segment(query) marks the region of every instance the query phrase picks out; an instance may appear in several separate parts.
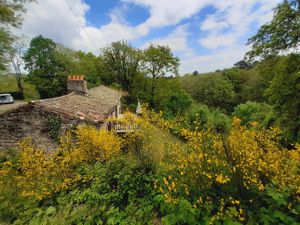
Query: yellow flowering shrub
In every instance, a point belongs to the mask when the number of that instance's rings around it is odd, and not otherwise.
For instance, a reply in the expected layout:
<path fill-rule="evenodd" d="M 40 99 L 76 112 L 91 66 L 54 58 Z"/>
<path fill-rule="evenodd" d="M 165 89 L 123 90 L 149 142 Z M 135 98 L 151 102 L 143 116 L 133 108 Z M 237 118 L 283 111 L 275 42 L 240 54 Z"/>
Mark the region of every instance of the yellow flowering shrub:
<path fill-rule="evenodd" d="M 298 143 L 293 150 L 288 150 L 281 146 L 279 141 L 280 131 L 278 128 L 271 128 L 267 130 L 259 129 L 257 123 L 253 123 L 251 128 L 240 125 L 241 121 L 237 118 L 233 118 L 232 127 L 228 134 L 222 135 L 209 130 L 203 131 L 193 131 L 186 129 L 182 129 L 179 135 L 186 139 L 186 145 L 175 143 L 168 146 L 169 151 L 163 162 L 163 165 L 165 177 L 154 185 L 163 195 L 166 203 L 175 205 L 183 198 L 188 199 L 191 204 L 196 208 L 203 208 L 211 209 L 213 206 L 218 208 L 213 216 L 211 222 L 215 221 L 223 216 L 230 216 L 235 218 L 242 222 L 244 219 L 244 211 L 240 204 L 240 197 L 237 190 L 244 192 L 248 190 L 262 192 L 270 185 L 282 189 L 288 189 L 293 191 L 296 196 L 299 195 L 300 179 L 299 173 L 300 151 Z M 172 129 L 172 123 L 162 122 L 162 116 L 157 114 L 150 120 L 157 119 L 154 124 L 166 130 Z"/>
<path fill-rule="evenodd" d="M 121 128 L 125 130 L 128 130 L 128 132 L 123 133 L 119 136 L 122 138 L 122 146 L 123 151 L 130 154 L 139 155 L 143 147 L 143 141 L 145 136 L 148 129 L 147 129 L 149 124 L 147 123 L 141 118 L 129 112 L 125 112 L 120 118 L 116 118 L 114 117 L 109 119 L 108 122 L 110 122 L 114 124 L 116 124 Z"/>
<path fill-rule="evenodd" d="M 124 115 L 120 118 L 111 118 L 109 121 L 125 127 L 131 127 L 135 128 L 128 132 L 121 134 L 122 140 L 123 151 L 135 157 L 147 159 L 158 166 L 164 157 L 165 155 L 166 147 L 169 143 L 173 143 L 176 138 L 173 137 L 165 131 L 166 127 L 156 126 L 154 126 L 152 122 L 154 121 L 151 115 L 152 115 L 156 118 L 160 118 L 160 116 L 156 116 L 154 112 L 147 111 L 143 107 L 143 116 L 141 117 L 135 115 L 129 112 L 124 113 Z M 167 126 L 168 122 L 164 124 Z M 166 121 L 161 119 L 160 121 Z"/>
<path fill-rule="evenodd" d="M 50 153 L 33 146 L 30 139 L 25 139 L 19 143 L 21 150 L 18 165 L 21 172 L 16 178 L 17 180 L 17 184 L 20 188 L 22 190 L 21 195 L 25 197 L 30 197 L 39 200 L 58 191 L 66 189 L 78 182 L 82 180 L 82 178 L 80 174 L 76 172 L 76 167 L 85 164 L 92 163 L 98 161 L 103 162 L 111 158 L 120 154 L 122 145 L 121 138 L 110 132 L 102 130 L 97 130 L 96 128 L 88 126 L 80 126 L 75 132 L 74 136 L 70 131 L 60 138 L 60 147 L 55 151 Z"/>
<path fill-rule="evenodd" d="M 256 186 L 259 190 L 263 190 L 268 183 L 272 182 L 282 188 L 290 188 L 294 189 L 300 186 L 299 166 L 300 158 L 300 149 L 298 144 L 294 150 L 288 150 L 281 147 L 279 143 L 280 131 L 278 128 L 271 128 L 268 130 L 261 130 L 255 129 L 258 124 L 254 123 L 252 129 L 248 129 L 244 126 L 241 125 L 241 120 L 237 118 L 233 118 L 233 128 L 230 132 L 225 144 L 223 147 L 226 151 L 228 160 L 236 171 L 241 175 L 244 185 L 247 189 L 251 185 Z"/>
<path fill-rule="evenodd" d="M 60 146 L 58 149 L 58 151 L 63 153 L 64 159 L 66 162 L 70 162 L 78 163 L 83 162 L 87 163 L 95 161 L 105 161 L 116 155 L 120 153 L 122 142 L 121 144 L 121 139 L 114 134 L 105 130 L 99 130 L 94 127 L 88 126 L 81 126 L 75 131 L 76 141 L 72 142 L 73 137 L 72 137 L 71 133 L 68 133 L 60 139 Z"/>
<path fill-rule="evenodd" d="M 20 171 L 20 175 L 16 176 L 17 184 L 21 191 L 21 195 L 24 197 L 32 197 L 35 199 L 40 200 L 46 196 L 50 195 L 52 191 L 51 191 L 57 184 L 58 180 L 55 179 L 58 173 L 57 169 L 58 169 L 57 165 L 53 162 L 52 156 L 51 156 L 41 149 L 33 147 L 31 138 L 27 138 L 19 143 L 20 148 L 22 149 L 20 153 L 20 158 L 18 163 L 18 167 Z"/>
<path fill-rule="evenodd" d="M 142 107 L 142 110 L 143 120 L 148 123 L 155 125 L 161 129 L 168 132 L 171 129 L 176 126 L 175 125 L 176 121 L 170 120 L 165 120 L 163 117 L 163 112 L 161 111 L 158 113 L 157 113 L 153 111 L 147 110 L 147 108 L 146 107 Z"/>

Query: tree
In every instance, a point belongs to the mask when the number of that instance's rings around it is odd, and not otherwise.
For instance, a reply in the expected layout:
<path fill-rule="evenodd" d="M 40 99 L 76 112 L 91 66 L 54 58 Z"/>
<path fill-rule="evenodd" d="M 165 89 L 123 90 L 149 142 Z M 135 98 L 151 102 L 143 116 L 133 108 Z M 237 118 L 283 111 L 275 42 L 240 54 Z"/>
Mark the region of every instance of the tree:
<path fill-rule="evenodd" d="M 273 72 L 275 74 L 268 88 L 265 93 L 268 98 L 269 102 L 272 104 L 277 115 L 277 118 L 281 126 L 284 130 L 286 132 L 286 136 L 291 140 L 300 142 L 300 54 L 291 54 L 291 55 L 280 58 L 277 63 L 274 67 Z"/>
<path fill-rule="evenodd" d="M 192 74 L 194 75 L 198 75 L 199 73 L 196 69 Z"/>
<path fill-rule="evenodd" d="M 113 42 L 110 46 L 103 49 L 102 57 L 104 66 L 108 72 L 112 75 L 111 82 L 112 83 L 116 81 L 121 84 L 123 90 L 130 92 L 131 86 L 132 88 L 133 81 L 135 77 L 139 72 L 140 60 L 141 59 L 139 50 L 134 48 L 125 41 L 119 41 L 117 42 Z"/>
<path fill-rule="evenodd" d="M 25 11 L 24 7 L 24 3 L 32 1 L 33 0 L 0 0 L 0 70 L 4 70 L 6 67 L 8 60 L 9 62 L 9 57 L 8 57 L 11 50 L 12 44 L 16 36 L 12 34 L 10 30 L 13 28 L 16 28 L 20 26 L 22 22 L 22 18 L 21 16 L 24 11 Z"/>
<path fill-rule="evenodd" d="M 75 52 L 75 54 L 76 60 L 74 63 L 74 65 L 72 69 L 74 74 L 82 74 L 86 76 L 86 79 L 88 83 L 88 87 L 93 87 L 98 86 L 101 82 L 102 74 L 104 73 L 103 70 L 103 65 L 102 60 L 101 58 L 96 56 L 90 52 L 89 53 L 85 53 L 81 51 Z"/>
<path fill-rule="evenodd" d="M 230 126 L 230 120 L 228 116 L 220 111 L 215 109 L 209 108 L 205 105 L 193 104 L 187 114 L 187 121 L 191 130 L 214 130 L 217 132 L 222 133 L 228 131 L 228 130 Z"/>
<path fill-rule="evenodd" d="M 262 26 L 256 34 L 248 40 L 248 45 L 251 45 L 252 49 L 246 54 L 246 58 L 251 60 L 257 56 L 266 57 L 271 55 L 275 55 L 288 50 L 295 49 L 299 47 L 300 39 L 300 0 L 285 0 L 275 8 L 273 18 L 271 22 Z"/>
<path fill-rule="evenodd" d="M 190 107 L 192 103 L 192 99 L 190 95 L 186 92 L 183 90 L 179 90 L 175 92 L 172 92 L 168 99 L 168 101 L 166 105 L 166 111 L 172 115 L 172 116 L 176 116 L 181 115 L 185 112 L 186 112 L 189 107 Z"/>
<path fill-rule="evenodd" d="M 283 57 L 277 56 L 281 53 L 291 52 L 293 50 L 298 50 L 300 39 L 300 0 L 284 0 L 281 4 L 276 7 L 274 11 L 274 16 L 271 22 L 262 26 L 259 30 L 258 33 L 249 39 L 248 43 L 252 48 L 246 55 L 250 60 L 258 56 L 266 59 L 258 67 L 265 78 L 270 84 L 265 93 L 270 103 L 272 104 L 277 116 L 277 119 L 287 135 L 285 136 L 292 141 L 300 140 L 300 120 L 299 122 L 300 114 L 299 90 L 300 77 L 299 73 L 300 69 L 300 54 L 291 54 Z"/>
<path fill-rule="evenodd" d="M 61 63 L 65 68 L 65 71 L 69 74 L 80 74 L 85 75 L 87 82 L 89 88 L 97 86 L 101 83 L 101 79 L 103 72 L 102 64 L 101 62 L 101 58 L 96 56 L 90 52 L 86 53 L 85 53 L 81 51 L 74 51 L 62 45 L 58 44 L 57 43 L 56 52 L 56 58 L 60 64 Z"/>
<path fill-rule="evenodd" d="M 236 68 L 241 69 L 251 69 L 252 67 L 250 63 L 245 61 L 246 60 L 241 60 L 237 62 L 234 64 L 235 69 Z"/>
<path fill-rule="evenodd" d="M 247 101 L 256 101 L 260 102 L 264 100 L 263 92 L 264 92 L 266 88 L 265 86 L 265 82 L 261 77 L 257 70 L 253 69 L 249 70 L 233 68 L 229 69 L 227 69 L 223 70 L 222 74 L 227 78 L 229 79 L 234 88 L 234 91 L 236 95 L 235 98 L 235 105 L 242 104 L 240 103 L 244 103 Z"/>
<path fill-rule="evenodd" d="M 150 100 L 149 104 L 153 109 L 154 105 L 154 101 L 155 91 L 157 83 L 157 79 L 163 77 L 168 73 L 173 73 L 176 75 L 178 74 L 179 58 L 175 57 L 172 52 L 170 48 L 167 46 L 161 46 L 159 45 L 155 46 L 151 45 L 146 49 L 144 50 L 143 59 L 143 66 L 146 73 L 146 74 L 151 76 L 152 80 L 151 90 L 150 95 Z"/>
<path fill-rule="evenodd" d="M 9 53 L 9 58 L 14 68 L 15 72 L 15 77 L 17 82 L 18 90 L 19 92 L 23 94 L 24 88 L 23 89 L 22 78 L 22 74 L 21 70 L 22 58 L 24 51 L 24 44 L 21 39 L 16 39 L 12 45 L 12 47 Z"/>
<path fill-rule="evenodd" d="M 243 125 L 248 125 L 252 122 L 258 122 L 263 125 L 264 125 L 266 120 L 271 113 L 272 115 L 272 108 L 269 104 L 255 102 L 247 101 L 246 103 L 242 104 L 240 104 L 234 108 L 234 112 L 231 114 L 241 119 Z"/>
<path fill-rule="evenodd" d="M 209 74 L 205 75 L 199 76 L 198 80 L 195 81 L 195 86 L 192 95 L 198 102 L 205 104 L 211 107 L 218 108 L 222 109 L 226 111 L 231 111 L 234 106 L 235 95 L 234 88 L 231 82 L 227 78 L 220 74 Z"/>
<path fill-rule="evenodd" d="M 66 91 L 66 64 L 61 62 L 60 61 L 57 56 L 56 43 L 51 40 L 40 35 L 41 36 L 36 37 L 31 40 L 29 49 L 25 53 L 23 58 L 25 62 L 25 67 L 29 72 L 28 77 L 28 81 L 36 86 L 37 90 L 42 98 L 46 98 L 58 96 L 64 94 Z"/>

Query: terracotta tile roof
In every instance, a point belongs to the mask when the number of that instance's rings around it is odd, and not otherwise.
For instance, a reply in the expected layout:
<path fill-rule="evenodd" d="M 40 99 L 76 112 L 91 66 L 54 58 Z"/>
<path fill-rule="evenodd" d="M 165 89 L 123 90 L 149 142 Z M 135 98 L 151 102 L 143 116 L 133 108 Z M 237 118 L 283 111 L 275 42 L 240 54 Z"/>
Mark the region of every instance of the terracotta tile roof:
<path fill-rule="evenodd" d="M 43 110 L 55 113 L 67 117 L 80 119 L 89 121 L 94 122 L 102 122 L 114 111 L 114 106 L 118 104 L 122 94 L 117 91 L 104 86 L 100 86 L 88 90 L 88 94 L 84 95 L 73 93 L 60 97 L 31 102 L 32 105 Z"/>

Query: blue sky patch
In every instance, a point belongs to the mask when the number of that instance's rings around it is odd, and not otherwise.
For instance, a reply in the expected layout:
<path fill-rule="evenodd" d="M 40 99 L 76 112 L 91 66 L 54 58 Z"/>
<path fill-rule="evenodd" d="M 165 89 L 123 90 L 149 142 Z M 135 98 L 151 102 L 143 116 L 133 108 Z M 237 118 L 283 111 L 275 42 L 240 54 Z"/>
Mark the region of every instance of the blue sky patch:
<path fill-rule="evenodd" d="M 28 16 L 24 17 L 23 27 L 20 32 L 30 38 L 41 34 L 48 37 L 73 49 L 88 52 L 92 52 L 97 55 L 101 53 L 100 49 L 114 41 L 126 40 L 136 47 L 147 47 L 150 43 L 168 45 L 181 60 L 180 72 L 184 73 L 193 71 L 206 72 L 230 67 L 236 62 L 242 59 L 250 47 L 246 45 L 248 38 L 255 34 L 261 25 L 271 20 L 273 13 L 272 9 L 282 0 L 227 1 L 221 0 L 208 1 L 198 0 L 174 0 L 170 1 L 160 0 L 67 0 L 74 12 L 68 6 L 63 0 L 44 0 L 28 4 L 27 11 Z M 78 21 L 84 21 L 79 27 Z"/>

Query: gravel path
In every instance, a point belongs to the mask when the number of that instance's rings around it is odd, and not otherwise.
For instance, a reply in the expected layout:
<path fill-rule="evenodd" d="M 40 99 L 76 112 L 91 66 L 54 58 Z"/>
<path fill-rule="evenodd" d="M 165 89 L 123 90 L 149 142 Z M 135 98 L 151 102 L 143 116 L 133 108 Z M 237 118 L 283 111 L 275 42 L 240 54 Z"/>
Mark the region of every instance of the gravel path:
<path fill-rule="evenodd" d="M 24 101 L 16 101 L 12 104 L 0 104 L 0 114 L 1 114 L 13 108 L 17 108 L 15 107 L 19 106 L 23 104 L 25 104 L 28 102 Z"/>

